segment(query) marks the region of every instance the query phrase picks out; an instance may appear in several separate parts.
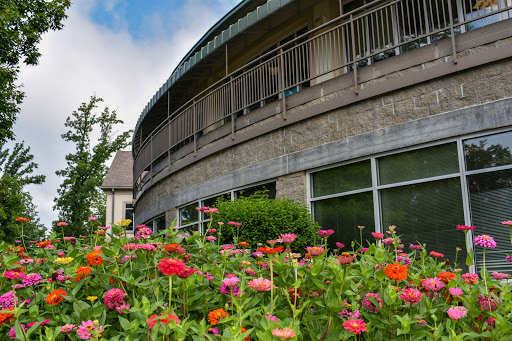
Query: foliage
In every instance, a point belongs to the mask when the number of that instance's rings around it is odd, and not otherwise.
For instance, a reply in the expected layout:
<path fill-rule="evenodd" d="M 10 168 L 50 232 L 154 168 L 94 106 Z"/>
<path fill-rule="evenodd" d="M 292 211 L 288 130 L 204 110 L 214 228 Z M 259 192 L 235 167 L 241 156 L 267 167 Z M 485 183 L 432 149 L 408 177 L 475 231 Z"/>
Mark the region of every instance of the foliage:
<path fill-rule="evenodd" d="M 484 268 L 480 275 L 460 273 L 443 260 L 442 255 L 429 255 L 425 247 L 419 245 L 414 249 L 400 245 L 400 229 L 387 235 L 389 242 L 373 241 L 367 247 L 345 248 L 343 254 L 323 252 L 313 255 L 311 260 L 277 249 L 263 249 L 264 253 L 252 253 L 206 240 L 219 236 L 218 232 L 204 236 L 167 229 L 156 235 L 141 226 L 134 240 L 119 235 L 124 227 L 115 225 L 111 241 L 99 230 L 88 239 L 65 237 L 28 245 L 26 250 L 0 243 L 0 261 L 5 272 L 0 285 L 0 303 L 4 309 L 0 316 L 0 333 L 6 337 L 9 330 L 19 340 L 80 340 L 85 331 L 78 325 L 91 324 L 89 340 L 249 340 L 274 341 L 273 333 L 286 330 L 287 340 L 457 340 L 507 340 L 512 330 L 512 290 L 501 274 L 490 276 Z M 12 284 L 16 284 L 17 305 L 6 297 L 13 293 Z M 66 334 L 60 327 L 73 323 Z M 13 306 L 12 316 L 4 315 Z"/>
<path fill-rule="evenodd" d="M 122 132 L 116 136 L 114 128 L 118 124 L 123 124 L 122 120 L 118 119 L 116 111 L 110 111 L 107 106 L 98 115 L 95 111 L 102 99 L 92 96 L 89 103 L 82 103 L 78 110 L 72 113 L 72 117 L 68 117 L 65 124 L 69 129 L 65 134 L 61 135 L 64 140 L 75 144 L 75 152 L 66 155 L 67 167 L 55 173 L 65 178 L 58 191 L 58 197 L 54 199 L 54 209 L 59 209 L 59 218 L 70 224 L 65 228 L 69 234 L 79 235 L 85 234 L 87 229 L 86 224 L 88 217 L 98 213 L 91 210 L 92 205 L 98 202 L 98 186 L 100 186 L 107 171 L 105 163 L 113 153 L 127 146 L 131 131 Z M 93 146 L 91 140 L 95 128 L 99 129 L 99 138 Z"/>
<path fill-rule="evenodd" d="M 45 229 L 40 223 L 30 194 L 24 191 L 24 186 L 28 184 L 42 184 L 45 180 L 45 175 L 34 175 L 33 172 L 38 166 L 34 161 L 34 155 L 30 153 L 30 147 L 25 147 L 23 142 L 16 143 L 12 151 L 0 144 L 0 234 L 0 239 L 12 242 L 19 231 L 20 225 L 14 221 L 18 217 L 25 217 L 30 219 L 25 234 L 27 238 L 34 239 L 41 238 L 44 234 Z"/>
<path fill-rule="evenodd" d="M 267 240 L 272 240 L 278 238 L 280 233 L 295 233 L 299 236 L 293 246 L 300 252 L 314 239 L 319 235 L 314 235 L 319 227 L 310 214 L 308 208 L 295 201 L 288 199 L 269 199 L 267 195 L 261 192 L 257 192 L 253 196 L 238 198 L 233 201 L 222 198 L 215 204 L 219 210 L 219 214 L 214 215 L 214 227 L 219 222 L 226 222 L 232 221 L 242 223 L 242 226 L 238 229 L 239 233 L 238 241 L 244 241 L 250 243 L 251 246 L 255 246 L 259 243 L 266 244 Z M 236 225 L 224 224 L 222 227 L 222 243 L 234 243 L 233 236 L 236 240 L 237 230 Z"/>
<path fill-rule="evenodd" d="M 23 100 L 24 94 L 16 84 L 19 69 L 18 64 L 22 62 L 28 65 L 36 65 L 40 55 L 37 46 L 41 39 L 42 34 L 51 30 L 60 30 L 63 26 L 62 22 L 66 18 L 65 11 L 70 5 L 70 0 L 54 0 L 50 1 L 32 0 L 23 1 L 5 0 L 0 3 L 0 142 L 4 142 L 8 139 L 13 139 L 12 126 L 19 111 L 19 106 Z"/>

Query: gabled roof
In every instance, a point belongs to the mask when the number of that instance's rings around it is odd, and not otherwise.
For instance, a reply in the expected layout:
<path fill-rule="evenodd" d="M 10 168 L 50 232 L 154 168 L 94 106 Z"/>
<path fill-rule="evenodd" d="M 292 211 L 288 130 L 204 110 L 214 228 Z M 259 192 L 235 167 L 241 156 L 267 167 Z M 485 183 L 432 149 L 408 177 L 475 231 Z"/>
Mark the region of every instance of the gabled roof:
<path fill-rule="evenodd" d="M 110 167 L 100 188 L 104 189 L 111 188 L 133 188 L 133 159 L 131 151 L 118 151 L 115 156 L 111 166 Z"/>

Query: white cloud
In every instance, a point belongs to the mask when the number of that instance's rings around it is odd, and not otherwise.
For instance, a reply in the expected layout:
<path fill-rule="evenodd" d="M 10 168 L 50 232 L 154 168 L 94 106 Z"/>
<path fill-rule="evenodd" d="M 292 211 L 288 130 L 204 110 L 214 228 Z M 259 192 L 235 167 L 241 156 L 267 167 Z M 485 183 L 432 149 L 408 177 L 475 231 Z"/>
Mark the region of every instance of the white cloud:
<path fill-rule="evenodd" d="M 153 95 L 167 79 L 176 65 L 204 33 L 238 1 L 230 0 L 218 0 L 214 3 L 195 0 L 189 0 L 179 13 L 162 13 L 160 17 L 145 18 L 154 24 L 153 34 L 166 29 L 167 34 L 155 35 L 146 39 L 134 39 L 125 30 L 111 30 L 93 23 L 87 15 L 97 0 L 83 0 L 77 2 L 70 8 L 64 29 L 46 34 L 40 45 L 41 59 L 36 67 L 22 67 L 20 81 L 26 94 L 15 128 L 17 139 L 25 141 L 35 155 L 39 167 L 38 172 L 47 175 L 47 182 L 41 186 L 30 186 L 29 189 L 39 210 L 41 220 L 48 228 L 53 220 L 57 219 L 57 212 L 52 211 L 53 199 L 57 194 L 57 189 L 62 180 L 55 175 L 56 170 L 65 168 L 65 154 L 73 151 L 74 146 L 63 141 L 60 135 L 66 131 L 64 124 L 66 118 L 93 94 L 103 98 L 110 109 L 117 109 L 118 115 L 125 123 L 121 130 L 133 129 L 141 111 Z M 219 4 L 226 7 L 219 10 Z M 163 20 L 170 17 L 176 20 Z M 217 7 L 212 9 L 207 4 Z"/>

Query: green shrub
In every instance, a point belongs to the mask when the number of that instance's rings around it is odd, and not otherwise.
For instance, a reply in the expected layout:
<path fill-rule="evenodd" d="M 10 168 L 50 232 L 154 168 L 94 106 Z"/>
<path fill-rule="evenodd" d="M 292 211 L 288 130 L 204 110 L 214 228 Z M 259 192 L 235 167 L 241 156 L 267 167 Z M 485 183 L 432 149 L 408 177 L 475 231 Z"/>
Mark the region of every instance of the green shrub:
<path fill-rule="evenodd" d="M 312 217 L 307 207 L 299 203 L 289 199 L 269 199 L 267 195 L 263 192 L 258 192 L 249 197 L 236 199 L 232 201 L 224 199 L 220 199 L 215 206 L 219 209 L 219 214 L 214 214 L 212 226 L 218 229 L 218 222 L 224 222 L 222 229 L 221 243 L 234 243 L 233 237 L 237 235 L 237 228 L 232 225 L 226 224 L 230 221 L 238 222 L 243 224 L 239 229 L 239 242 L 244 241 L 250 243 L 251 247 L 256 247 L 258 243 L 268 246 L 267 241 L 279 238 L 280 234 L 289 233 L 294 233 L 298 236 L 293 245 L 295 251 L 304 252 L 304 247 L 313 245 L 318 236 L 316 233 L 319 228 L 318 223 L 314 222 Z"/>

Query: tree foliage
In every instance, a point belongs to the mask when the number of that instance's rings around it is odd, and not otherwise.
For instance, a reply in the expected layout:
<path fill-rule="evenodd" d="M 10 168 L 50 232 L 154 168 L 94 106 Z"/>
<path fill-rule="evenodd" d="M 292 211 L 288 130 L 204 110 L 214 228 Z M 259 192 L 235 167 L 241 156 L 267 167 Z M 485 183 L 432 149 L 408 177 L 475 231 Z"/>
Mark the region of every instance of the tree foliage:
<path fill-rule="evenodd" d="M 269 199 L 267 195 L 257 191 L 257 193 L 249 197 L 238 198 L 233 201 L 221 199 L 214 205 L 219 209 L 220 214 L 214 214 L 213 226 L 216 227 L 218 222 L 223 222 L 221 243 L 233 243 L 233 238 L 237 233 L 237 229 L 226 222 L 231 221 L 242 223 L 242 225 L 239 229 L 239 235 L 238 242 L 242 241 L 249 242 L 254 247 L 259 243 L 267 245 L 267 240 L 272 240 L 280 238 L 280 234 L 287 233 L 294 233 L 298 236 L 293 245 L 293 248 L 302 252 L 306 246 L 311 246 L 318 237 L 316 233 L 320 226 L 313 219 L 306 206 L 289 199 Z"/>
<path fill-rule="evenodd" d="M 42 184 L 45 180 L 45 175 L 33 175 L 34 170 L 39 166 L 33 161 L 34 157 L 30 152 L 30 147 L 25 147 L 23 142 L 16 143 L 12 151 L 0 144 L 0 239 L 10 242 L 14 241 L 15 236 L 20 236 L 20 222 L 16 222 L 16 217 L 25 217 L 30 219 L 27 228 L 24 229 L 24 233 L 28 239 L 38 239 L 42 237 L 45 231 L 44 227 L 40 222 L 30 194 L 24 191 L 24 186 L 28 184 Z"/>
<path fill-rule="evenodd" d="M 110 111 L 107 106 L 101 113 L 96 113 L 97 106 L 103 99 L 92 96 L 89 103 L 82 103 L 78 110 L 73 112 L 71 117 L 67 118 L 65 125 L 69 130 L 61 136 L 65 141 L 75 144 L 75 152 L 66 155 L 67 167 L 55 173 L 65 178 L 58 191 L 58 197 L 54 199 L 55 204 L 54 209 L 59 209 L 59 218 L 69 224 L 66 228 L 66 233 L 77 235 L 86 233 L 86 225 L 89 216 L 98 213 L 93 211 L 92 207 L 100 200 L 98 190 L 108 169 L 105 163 L 113 153 L 127 146 L 131 131 L 116 134 L 113 127 L 124 122 L 117 118 L 116 110 Z M 91 139 L 96 127 L 99 131 L 99 136 L 96 143 L 92 146 Z"/>
<path fill-rule="evenodd" d="M 41 39 L 42 34 L 51 30 L 60 30 L 63 26 L 63 21 L 66 17 L 65 12 L 70 5 L 70 0 L 27 0 L 23 1 L 13 0 L 1 0 L 0 5 L 0 142 L 13 138 L 12 126 L 19 111 L 19 106 L 23 100 L 24 94 L 16 83 L 19 71 L 19 63 L 23 62 L 28 65 L 36 65 L 40 54 L 37 46 Z"/>

